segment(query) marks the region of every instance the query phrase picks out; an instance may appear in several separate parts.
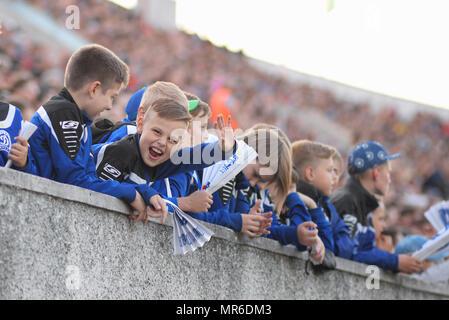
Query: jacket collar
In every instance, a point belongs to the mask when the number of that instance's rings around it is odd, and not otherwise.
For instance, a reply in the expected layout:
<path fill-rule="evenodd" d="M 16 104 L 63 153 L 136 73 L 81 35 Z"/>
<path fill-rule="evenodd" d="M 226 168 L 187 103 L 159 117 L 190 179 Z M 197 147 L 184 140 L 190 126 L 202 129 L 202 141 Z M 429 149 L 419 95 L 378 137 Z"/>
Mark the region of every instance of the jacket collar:
<path fill-rule="evenodd" d="M 72 103 L 76 106 L 82 116 L 83 123 L 89 125 L 94 121 L 85 113 L 85 112 L 81 110 L 74 100 L 72 96 L 66 87 L 63 87 L 59 93 L 58 94 L 58 95 Z"/>
<path fill-rule="evenodd" d="M 76 104 L 76 103 L 73 98 L 72 96 L 66 87 L 64 87 L 64 89 L 63 87 L 59 93 L 60 97 L 61 96 L 65 99 L 75 104 Z"/>
<path fill-rule="evenodd" d="M 353 194 L 357 200 L 361 202 L 359 203 L 364 203 L 368 212 L 372 212 L 374 210 L 378 207 L 378 202 L 375 196 L 366 190 L 360 182 L 356 179 L 352 177 L 350 177 L 348 181 L 346 186 L 348 191 Z"/>

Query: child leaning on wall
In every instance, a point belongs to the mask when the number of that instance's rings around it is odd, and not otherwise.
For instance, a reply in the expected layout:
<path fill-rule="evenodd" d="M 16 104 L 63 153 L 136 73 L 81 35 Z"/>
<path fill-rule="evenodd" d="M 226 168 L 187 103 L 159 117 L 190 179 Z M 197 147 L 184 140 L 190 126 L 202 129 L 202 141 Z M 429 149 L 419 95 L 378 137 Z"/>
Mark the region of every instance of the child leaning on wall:
<path fill-rule="evenodd" d="M 149 185 L 155 181 L 189 171 L 202 169 L 214 163 L 229 158 L 235 151 L 235 142 L 229 119 L 226 126 L 222 117 L 218 117 L 218 128 L 219 138 L 217 142 L 200 144 L 191 148 L 178 149 L 182 143 L 182 139 L 191 120 L 191 116 L 183 105 L 169 99 L 159 99 L 149 106 L 146 106 L 147 110 L 143 118 L 138 116 L 137 133 L 133 135 L 129 135 L 119 141 L 94 147 L 93 151 L 96 161 L 97 174 L 100 178 L 132 183 Z M 162 216 L 149 209 L 149 216 L 154 217 Z M 166 211 L 162 217 L 164 222 L 166 215 Z"/>
<path fill-rule="evenodd" d="M 128 203 L 137 211 L 141 220 L 146 213 L 146 204 L 151 202 L 157 205 L 160 196 L 150 190 L 144 185 L 138 186 L 131 184 L 100 180 L 96 175 L 94 159 L 91 153 L 92 138 L 90 126 L 95 118 L 103 111 L 111 107 L 120 90 L 128 84 L 129 72 L 128 66 L 110 50 L 97 44 L 90 44 L 82 47 L 73 53 L 69 60 L 65 71 L 64 88 L 38 109 L 30 121 L 38 128 L 29 140 L 31 153 L 35 161 L 38 174 L 42 177 L 104 193 L 121 199 Z M 141 192 L 152 195 L 145 199 L 141 197 Z"/>
<path fill-rule="evenodd" d="M 296 170 L 300 179 L 297 185 L 298 191 L 309 197 L 312 201 L 309 206 L 310 212 L 312 217 L 312 221 L 316 222 L 320 231 L 319 235 L 322 238 L 327 250 L 342 258 L 351 259 L 352 255 L 353 245 L 349 233 L 349 229 L 341 218 L 333 205 L 329 202 L 329 197 L 333 192 L 337 182 L 336 175 L 336 169 L 334 161 L 336 151 L 333 147 L 317 142 L 306 140 L 299 140 L 292 143 L 292 159 Z"/>

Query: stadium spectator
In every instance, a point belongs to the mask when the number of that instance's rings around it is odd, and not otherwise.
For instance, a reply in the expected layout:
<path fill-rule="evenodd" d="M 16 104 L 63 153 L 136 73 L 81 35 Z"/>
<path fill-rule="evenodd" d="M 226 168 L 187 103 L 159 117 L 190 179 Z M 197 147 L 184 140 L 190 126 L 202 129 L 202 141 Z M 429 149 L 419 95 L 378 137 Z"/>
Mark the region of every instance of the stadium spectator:
<path fill-rule="evenodd" d="M 390 161 L 402 155 L 403 154 L 388 155 L 383 146 L 378 143 L 373 141 L 369 141 L 360 144 L 355 147 L 350 156 L 348 162 L 348 171 L 351 176 L 343 188 L 337 191 L 332 197 L 332 202 L 340 215 L 344 220 L 348 227 L 354 243 L 353 260 L 368 264 L 373 264 L 388 270 L 409 273 L 417 272 L 422 269 L 422 261 L 407 255 L 395 255 L 375 247 L 375 232 L 373 228 L 369 226 L 370 215 L 378 206 L 378 201 L 374 195 L 384 196 L 388 193 L 388 189 L 390 184 L 390 176 L 391 166 Z"/>

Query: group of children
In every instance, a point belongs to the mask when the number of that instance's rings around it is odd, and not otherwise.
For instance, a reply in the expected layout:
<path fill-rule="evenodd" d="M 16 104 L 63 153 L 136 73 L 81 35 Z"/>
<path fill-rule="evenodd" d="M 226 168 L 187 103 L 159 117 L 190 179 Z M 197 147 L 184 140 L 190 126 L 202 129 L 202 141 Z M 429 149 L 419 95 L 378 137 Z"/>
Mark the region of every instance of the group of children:
<path fill-rule="evenodd" d="M 30 122 L 38 128 L 27 142 L 18 136 L 22 120 L 19 110 L 6 103 L 0 103 L 0 130 L 1 166 L 10 158 L 14 169 L 111 195 L 127 202 L 138 214 L 132 219 L 146 223 L 149 217 L 165 219 L 169 210 L 164 199 L 169 200 L 196 219 L 228 227 L 253 237 L 263 236 L 287 244 L 295 245 L 300 251 L 309 250 L 312 259 L 328 268 L 335 267 L 334 255 L 344 258 L 377 265 L 394 271 L 415 272 L 421 268 L 421 262 L 406 255 L 395 255 L 377 248 L 367 216 L 379 206 L 374 194 L 385 195 L 389 181 L 389 160 L 393 159 L 380 149 L 372 150 L 373 141 L 356 148 L 349 160 L 350 180 L 338 191 L 344 169 L 343 160 L 335 148 L 321 143 L 305 140 L 292 142 L 278 127 L 259 123 L 237 136 L 232 131 L 230 118 L 218 117 L 213 136 L 207 131 L 211 111 L 208 104 L 192 94 L 183 91 L 173 83 L 159 81 L 136 92 L 126 106 L 127 118 L 116 124 L 104 119 L 95 120 L 101 112 L 110 108 L 114 99 L 129 82 L 129 68 L 113 52 L 99 45 L 88 45 L 77 50 L 70 58 L 65 71 L 64 88 L 36 111 Z M 212 194 L 202 190 L 203 169 L 235 154 L 239 139 L 249 145 L 258 153 L 258 157 L 220 189 Z M 368 155 L 357 156 L 366 149 L 371 151 Z"/>

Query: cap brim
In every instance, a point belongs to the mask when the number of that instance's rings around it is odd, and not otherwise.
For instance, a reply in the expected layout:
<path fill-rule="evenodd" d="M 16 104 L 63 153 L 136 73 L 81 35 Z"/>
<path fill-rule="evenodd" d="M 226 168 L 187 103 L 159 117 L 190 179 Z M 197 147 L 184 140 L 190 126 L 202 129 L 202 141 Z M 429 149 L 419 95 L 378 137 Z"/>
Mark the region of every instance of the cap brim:
<path fill-rule="evenodd" d="M 387 160 L 392 160 L 403 156 L 405 154 L 401 153 L 396 154 L 392 155 L 386 157 Z"/>

